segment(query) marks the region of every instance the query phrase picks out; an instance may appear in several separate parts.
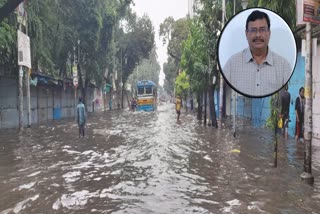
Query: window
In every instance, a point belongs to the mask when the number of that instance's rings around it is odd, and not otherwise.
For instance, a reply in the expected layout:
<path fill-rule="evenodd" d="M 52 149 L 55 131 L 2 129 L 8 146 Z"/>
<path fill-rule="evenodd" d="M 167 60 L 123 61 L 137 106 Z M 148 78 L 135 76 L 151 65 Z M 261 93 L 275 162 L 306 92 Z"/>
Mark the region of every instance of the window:
<path fill-rule="evenodd" d="M 144 94 L 144 88 L 143 87 L 139 87 L 138 90 L 138 95 L 140 95 Z"/>
<path fill-rule="evenodd" d="M 147 87 L 146 90 L 146 94 L 152 94 L 152 88 L 151 87 Z"/>

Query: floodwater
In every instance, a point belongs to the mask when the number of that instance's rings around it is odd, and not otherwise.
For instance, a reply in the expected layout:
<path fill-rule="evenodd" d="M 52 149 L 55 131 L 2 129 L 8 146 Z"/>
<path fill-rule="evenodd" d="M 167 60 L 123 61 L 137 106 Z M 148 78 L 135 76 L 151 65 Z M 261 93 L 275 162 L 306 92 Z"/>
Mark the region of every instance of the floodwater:
<path fill-rule="evenodd" d="M 286 141 L 279 137 L 278 168 L 273 167 L 273 131 L 252 128 L 246 125 L 238 125 L 238 136 L 233 138 L 232 127 L 227 125 L 221 130 L 199 124 L 194 115 L 182 112 L 181 122 L 177 122 L 173 104 L 165 104 L 158 107 L 157 112 L 131 112 L 124 110 L 119 110 L 97 113 L 89 116 L 86 130 L 87 138 L 78 139 L 78 130 L 73 120 L 64 120 L 26 129 L 20 135 L 14 130 L 0 130 L 0 213 L 115 213 L 142 214 L 156 213 L 160 214 L 183 213 L 282 213 L 287 214 L 320 213 L 320 165 L 319 156 L 313 160 L 314 185 L 310 186 L 300 181 L 303 165 L 303 145 L 295 143 L 293 139 Z"/>

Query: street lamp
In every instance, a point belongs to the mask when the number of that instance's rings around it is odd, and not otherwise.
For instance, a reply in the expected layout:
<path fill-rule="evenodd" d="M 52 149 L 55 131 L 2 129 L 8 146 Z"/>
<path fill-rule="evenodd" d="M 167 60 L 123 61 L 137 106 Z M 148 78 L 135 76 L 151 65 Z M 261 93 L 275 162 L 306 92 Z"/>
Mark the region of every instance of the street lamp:
<path fill-rule="evenodd" d="M 241 4 L 244 11 L 246 8 L 247 8 L 249 0 L 241 0 Z"/>

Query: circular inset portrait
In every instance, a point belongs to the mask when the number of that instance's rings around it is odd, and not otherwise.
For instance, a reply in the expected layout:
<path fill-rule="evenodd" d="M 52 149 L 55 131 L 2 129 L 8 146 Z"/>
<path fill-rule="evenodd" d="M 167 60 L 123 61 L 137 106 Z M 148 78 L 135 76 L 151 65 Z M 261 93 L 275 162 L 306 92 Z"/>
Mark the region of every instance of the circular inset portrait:
<path fill-rule="evenodd" d="M 240 94 L 251 97 L 263 97 L 271 95 L 281 89 L 289 80 L 293 72 L 296 63 L 297 49 L 293 34 L 287 23 L 278 15 L 272 11 L 262 8 L 250 8 L 235 15 L 225 26 L 220 37 L 218 47 L 218 59 L 221 73 L 230 86 Z"/>

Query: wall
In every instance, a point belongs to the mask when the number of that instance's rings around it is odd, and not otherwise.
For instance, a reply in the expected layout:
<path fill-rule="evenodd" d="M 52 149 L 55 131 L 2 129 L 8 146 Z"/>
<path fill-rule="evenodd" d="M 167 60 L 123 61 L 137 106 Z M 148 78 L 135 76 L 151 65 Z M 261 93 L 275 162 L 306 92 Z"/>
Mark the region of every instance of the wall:
<path fill-rule="evenodd" d="M 74 87 L 69 87 L 63 88 L 62 86 L 50 84 L 39 84 L 36 86 L 30 86 L 30 92 L 31 96 L 30 100 L 31 106 L 31 124 L 35 124 L 48 122 L 54 119 L 75 117 Z M 17 79 L 13 79 L 1 77 L 0 80 L 0 129 L 5 128 L 17 128 L 19 125 L 18 96 L 18 83 Z M 89 88 L 86 95 L 87 107 L 89 112 L 92 112 L 92 105 L 91 100 L 93 100 L 93 88 Z M 26 88 L 23 88 L 24 94 L 23 100 L 24 102 L 24 112 L 23 125 L 27 126 L 27 105 Z"/>
<path fill-rule="evenodd" d="M 313 109 L 312 107 L 313 111 L 313 135 L 314 137 L 320 139 L 320 73 L 320 56 L 317 56 L 313 58 L 313 65 L 312 63 L 313 69 L 312 67 L 313 73 Z"/>
<path fill-rule="evenodd" d="M 237 99 L 237 108 L 236 106 L 237 113 L 236 115 L 241 118 L 251 118 L 253 127 L 261 127 L 265 126 L 267 120 L 270 114 L 270 97 L 260 98 L 249 98 L 238 94 Z M 299 88 L 304 86 L 305 76 L 304 72 L 305 70 L 305 59 L 301 55 L 301 53 L 298 53 L 296 66 L 292 76 L 288 84 L 290 89 L 288 90 L 291 95 L 290 110 L 290 117 L 291 121 L 289 124 L 289 129 L 288 131 L 290 136 L 294 136 L 295 128 L 295 109 L 294 111 L 295 100 L 298 95 Z M 316 96 L 320 91 L 320 85 L 319 87 L 320 77 L 319 72 L 316 72 L 318 74 L 313 76 L 314 88 L 314 107 L 313 114 L 314 118 L 313 120 L 314 124 L 313 126 L 315 135 L 320 136 L 320 124 L 316 121 L 320 121 L 320 109 L 315 107 L 315 105 L 320 106 L 320 96 Z M 233 115 L 233 111 L 234 112 L 232 103 L 231 90 L 226 91 L 227 95 L 227 104 L 226 108 L 227 110 L 227 114 Z M 313 66 L 318 66 L 318 71 L 319 71 L 320 62 L 319 64 Z"/>
<path fill-rule="evenodd" d="M 294 136 L 295 134 L 295 125 L 296 121 L 295 110 L 295 101 L 296 99 L 299 95 L 299 91 L 300 87 L 304 87 L 305 77 L 305 58 L 301 56 L 301 53 L 298 53 L 296 66 L 293 74 L 288 84 L 288 92 L 290 93 L 291 97 L 290 108 L 290 112 L 289 116 L 291 121 L 289 124 L 288 132 L 290 136 Z"/>

